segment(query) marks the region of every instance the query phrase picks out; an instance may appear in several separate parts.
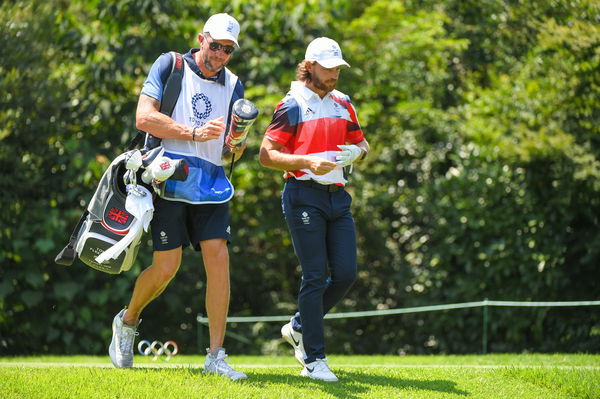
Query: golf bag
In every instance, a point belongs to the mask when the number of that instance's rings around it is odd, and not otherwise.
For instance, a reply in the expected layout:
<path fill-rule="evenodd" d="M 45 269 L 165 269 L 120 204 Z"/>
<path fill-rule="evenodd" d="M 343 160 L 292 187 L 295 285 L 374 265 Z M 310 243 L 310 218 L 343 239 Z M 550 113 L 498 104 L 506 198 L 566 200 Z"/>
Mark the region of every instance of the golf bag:
<path fill-rule="evenodd" d="M 92 268 L 106 273 L 117 274 L 130 269 L 137 255 L 143 230 L 147 230 L 153 211 L 151 190 L 158 192 L 168 178 L 175 180 L 185 180 L 189 171 L 184 160 L 174 161 L 162 156 L 164 151 L 160 146 L 160 139 L 140 131 L 132 140 L 128 147 L 129 151 L 117 157 L 105 172 L 92 199 L 75 228 L 66 247 L 55 258 L 55 263 L 68 266 L 72 265 L 76 257 Z M 170 117 L 179 96 L 184 71 L 182 54 L 171 52 L 171 72 L 164 84 L 163 97 L 159 111 Z M 132 150 L 146 137 L 144 152 L 137 150 Z M 137 180 L 144 182 L 138 186 Z"/>
<path fill-rule="evenodd" d="M 147 231 L 153 212 L 152 191 L 160 191 L 160 186 L 166 179 L 183 180 L 187 178 L 188 170 L 185 160 L 173 161 L 161 155 L 165 150 L 160 147 L 142 154 L 140 150 L 132 150 L 118 156 L 104 173 L 88 206 L 72 234 L 69 243 L 56 257 L 55 262 L 64 265 L 71 265 L 77 256 L 85 264 L 94 269 L 111 274 L 118 274 L 131 268 L 137 256 L 143 231 Z M 138 178 L 144 184 L 137 184 Z"/>

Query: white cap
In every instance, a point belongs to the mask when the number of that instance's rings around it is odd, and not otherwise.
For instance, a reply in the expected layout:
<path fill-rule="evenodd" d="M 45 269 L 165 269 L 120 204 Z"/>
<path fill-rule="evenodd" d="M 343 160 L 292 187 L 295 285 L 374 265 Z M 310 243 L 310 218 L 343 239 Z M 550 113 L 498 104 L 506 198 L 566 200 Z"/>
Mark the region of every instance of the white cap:
<path fill-rule="evenodd" d="M 239 47 L 238 41 L 237 41 L 240 30 L 239 24 L 235 18 L 225 13 L 219 13 L 211 16 L 206 22 L 202 32 L 209 33 L 212 38 L 216 40 L 231 40 Z"/>
<path fill-rule="evenodd" d="M 350 67 L 350 66 L 342 57 L 342 52 L 337 42 L 331 39 L 324 37 L 319 37 L 311 42 L 306 49 L 305 60 L 318 62 L 322 66 L 326 68 L 332 68 L 343 65 Z"/>

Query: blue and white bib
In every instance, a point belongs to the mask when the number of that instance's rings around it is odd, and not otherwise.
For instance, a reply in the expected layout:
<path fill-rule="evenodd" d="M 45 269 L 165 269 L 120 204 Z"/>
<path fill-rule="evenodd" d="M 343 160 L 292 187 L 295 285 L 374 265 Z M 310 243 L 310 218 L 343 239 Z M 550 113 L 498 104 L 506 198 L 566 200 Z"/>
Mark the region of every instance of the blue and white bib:
<path fill-rule="evenodd" d="M 165 149 L 164 155 L 173 159 L 186 159 L 189 167 L 189 176 L 184 182 L 167 180 L 162 197 L 168 200 L 180 201 L 195 204 L 221 203 L 229 201 L 234 193 L 233 186 L 226 176 L 222 163 L 222 153 L 225 131 L 219 139 L 202 142 L 196 142 L 172 139 L 162 139 L 162 145 Z M 177 122 L 189 126 L 200 127 L 210 120 L 223 116 L 227 120 L 230 103 L 238 77 L 225 68 L 225 84 L 203 79 L 194 73 L 184 61 L 185 70 L 180 94 L 176 105 L 171 117 Z"/>

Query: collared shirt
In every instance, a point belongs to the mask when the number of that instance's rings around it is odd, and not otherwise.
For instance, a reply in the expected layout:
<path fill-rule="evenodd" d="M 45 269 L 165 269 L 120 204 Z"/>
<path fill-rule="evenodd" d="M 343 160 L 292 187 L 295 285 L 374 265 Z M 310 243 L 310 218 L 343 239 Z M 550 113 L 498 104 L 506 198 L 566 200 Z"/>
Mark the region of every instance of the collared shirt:
<path fill-rule="evenodd" d="M 168 53 L 163 53 L 154 63 L 142 88 L 141 93 L 149 96 L 162 102 L 163 88 L 170 73 L 172 68 L 172 56 Z M 191 48 L 183 57 L 186 63 L 196 75 L 203 79 L 211 81 L 215 81 L 223 85 L 225 84 L 225 68 L 222 68 L 215 76 L 207 78 L 203 74 L 193 58 L 193 54 L 200 50 L 197 48 Z M 236 97 L 234 101 L 239 98 L 243 98 L 244 92 L 242 84 L 239 82 L 236 88 Z"/>
<path fill-rule="evenodd" d="M 316 156 L 335 162 L 335 157 L 340 150 L 337 146 L 348 143 L 357 144 L 365 138 L 358 121 L 356 112 L 348 96 L 337 90 L 328 93 L 321 99 L 318 94 L 309 89 L 301 82 L 292 82 L 290 90 L 285 97 L 277 106 L 270 125 L 265 134 L 267 138 L 283 145 L 281 151 L 285 153 Z M 343 168 L 338 167 L 324 175 L 316 175 L 307 169 L 288 171 L 284 174 L 285 178 L 294 177 L 299 180 L 307 180 L 312 179 L 324 184 L 333 184 L 344 185 L 348 182 L 344 177 Z"/>

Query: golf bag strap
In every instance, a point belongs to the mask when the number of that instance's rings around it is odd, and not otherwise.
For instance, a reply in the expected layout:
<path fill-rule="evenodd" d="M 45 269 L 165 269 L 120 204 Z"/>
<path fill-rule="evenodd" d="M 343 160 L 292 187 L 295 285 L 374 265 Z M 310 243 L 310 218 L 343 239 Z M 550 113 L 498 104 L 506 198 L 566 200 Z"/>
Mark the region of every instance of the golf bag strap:
<path fill-rule="evenodd" d="M 142 131 L 138 130 L 138 131 L 136 135 L 130 142 L 127 147 L 127 151 L 134 150 L 132 149 L 136 148 L 144 137 L 146 133 Z"/>
<path fill-rule="evenodd" d="M 180 53 L 174 52 L 170 52 L 172 60 L 171 72 L 166 82 L 164 89 L 160 108 L 160 112 L 168 116 L 171 115 L 177 102 L 181 90 L 183 75 L 184 74 L 183 57 Z"/>
<path fill-rule="evenodd" d="M 178 99 L 181 89 L 182 81 L 184 72 L 183 57 L 179 52 L 169 52 L 172 58 L 171 71 L 169 76 L 164 84 L 162 99 L 159 111 L 167 116 L 171 116 Z M 152 136 L 148 133 L 139 130 L 137 134 L 132 140 L 128 146 L 127 150 L 131 150 L 138 146 L 141 140 L 147 135 L 153 145 L 152 149 L 160 144 L 161 139 Z"/>

